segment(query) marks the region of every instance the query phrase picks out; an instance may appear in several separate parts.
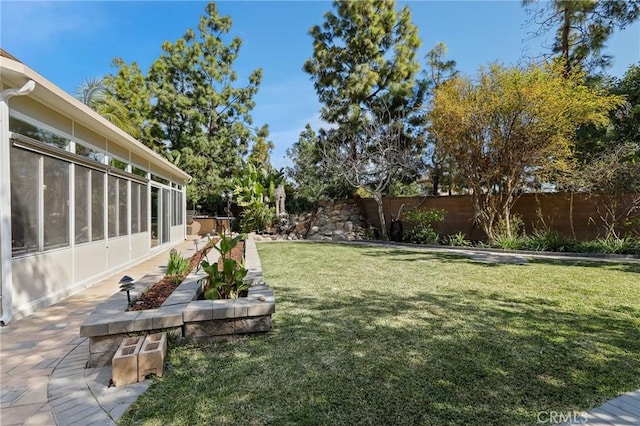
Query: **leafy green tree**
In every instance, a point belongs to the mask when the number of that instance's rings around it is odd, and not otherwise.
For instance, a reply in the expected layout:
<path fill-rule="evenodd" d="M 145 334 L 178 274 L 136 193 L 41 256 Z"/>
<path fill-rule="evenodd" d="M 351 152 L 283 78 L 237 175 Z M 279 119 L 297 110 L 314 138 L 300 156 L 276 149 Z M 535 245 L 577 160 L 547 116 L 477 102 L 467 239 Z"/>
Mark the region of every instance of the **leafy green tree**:
<path fill-rule="evenodd" d="M 151 107 L 152 95 L 145 77 L 135 61 L 130 65 L 126 64 L 122 58 L 114 58 L 111 65 L 117 69 L 115 75 L 111 74 L 104 77 L 105 86 L 108 97 L 113 98 L 121 105 L 125 108 L 128 122 L 136 129 L 136 134 L 131 134 L 148 147 L 161 154 L 166 148 L 161 141 L 153 138 L 151 134 L 152 123 L 151 122 Z"/>
<path fill-rule="evenodd" d="M 285 169 L 287 176 L 294 182 L 296 195 L 304 200 L 303 204 L 317 205 L 319 201 L 325 198 L 340 198 L 347 197 L 351 193 L 349 185 L 333 176 L 327 174 L 320 147 L 321 139 L 326 138 L 326 133 L 323 129 L 318 135 L 313 129 L 309 123 L 300 134 L 298 139 L 287 151 L 287 156 L 292 160 L 292 166 Z"/>
<path fill-rule="evenodd" d="M 420 43 L 417 28 L 412 24 L 410 10 L 405 6 L 397 13 L 395 0 L 374 0 L 370 1 L 334 1 L 335 12 L 326 12 L 323 26 L 315 25 L 309 32 L 313 38 L 314 54 L 304 65 L 304 70 L 310 74 L 320 101 L 324 104 L 321 111 L 322 118 L 329 123 L 339 124 L 344 132 L 348 125 L 355 134 L 369 112 L 391 111 L 393 116 L 406 115 L 415 108 L 413 92 L 416 85 L 415 75 L 419 69 L 416 53 Z"/>
<path fill-rule="evenodd" d="M 618 81 L 612 93 L 625 96 L 626 104 L 613 115 L 613 133 L 612 138 L 629 143 L 634 143 L 640 146 L 640 63 L 631 65 L 622 78 Z"/>
<path fill-rule="evenodd" d="M 587 69 L 592 70 L 609 66 L 611 58 L 603 53 L 607 41 L 616 29 L 621 29 L 636 20 L 640 15 L 640 0 L 556 0 L 541 2 L 537 0 L 523 0 L 523 5 L 528 8 L 532 16 L 528 24 L 537 26 L 533 36 L 542 36 L 549 32 L 555 33 L 550 49 L 553 55 L 557 55 L 565 61 L 565 74 L 569 74 L 576 66 L 581 66 Z"/>
<path fill-rule="evenodd" d="M 126 106 L 113 96 L 108 87 L 108 83 L 105 79 L 93 77 L 87 79 L 81 83 L 76 92 L 76 98 L 94 110 L 106 119 L 135 138 L 139 137 L 139 129 L 129 118 L 127 111 Z"/>
<path fill-rule="evenodd" d="M 260 167 L 264 167 L 271 168 L 270 155 L 275 145 L 272 141 L 267 139 L 269 134 L 268 127 L 269 126 L 265 125 L 256 132 L 254 142 L 251 148 L 251 151 L 249 155 L 248 160 Z"/>
<path fill-rule="evenodd" d="M 456 61 L 444 59 L 447 54 L 447 47 L 445 43 L 440 42 L 425 55 L 426 63 L 427 66 L 423 72 L 423 78 L 422 83 L 426 99 L 430 102 L 436 88 L 449 79 L 454 77 L 459 73 L 456 69 Z M 442 180 L 446 178 L 449 189 L 451 193 L 451 173 L 447 170 L 450 163 L 440 150 L 436 139 L 430 134 L 429 164 L 428 168 L 432 186 L 432 195 L 437 196 L 440 191 L 439 187 Z"/>
<path fill-rule="evenodd" d="M 262 76 L 261 69 L 254 70 L 242 86 L 233 67 L 242 43 L 239 37 L 229 38 L 232 22 L 230 17 L 218 15 L 215 3 L 211 2 L 206 7 L 206 11 L 195 30 L 190 28 L 174 42 L 165 41 L 162 46 L 162 53 L 153 63 L 144 77 L 135 63 L 129 66 L 117 58 L 114 63 L 118 70 L 109 80 L 111 90 L 130 110 L 133 121 L 142 128 L 141 137 L 147 145 L 161 153 L 194 178 L 187 188 L 188 203 L 209 202 L 223 189 L 231 186 L 231 178 L 242 169 L 242 162 L 253 143 L 257 143 L 256 155 L 260 154 L 266 162 L 264 150 L 259 145 L 267 144 L 268 130 L 266 126 L 255 131 L 250 113 L 254 106 L 253 98 L 257 92 Z"/>
<path fill-rule="evenodd" d="M 511 236 L 511 209 L 519 192 L 530 188 L 538 182 L 547 182 L 559 171 L 570 169 L 573 163 L 571 157 L 576 127 L 589 123 L 602 127 L 608 123 L 608 114 L 623 102 L 622 98 L 586 86 L 584 74 L 576 72 L 566 75 L 561 65 L 540 67 L 532 65 L 523 69 L 492 65 L 487 69 L 481 68 L 476 79 L 457 76 L 437 88 L 430 115 L 432 130 L 446 155 L 455 159 L 457 170 L 466 187 L 470 189 L 476 221 L 491 240 L 496 223 L 505 223 L 507 236 Z"/>
<path fill-rule="evenodd" d="M 416 57 L 420 41 L 417 28 L 412 24 L 410 10 L 405 6 L 397 12 L 395 0 L 373 0 L 369 1 L 337 1 L 333 3 L 335 12 L 327 12 L 322 26 L 316 25 L 310 30 L 314 48 L 313 56 L 304 64 L 304 70 L 309 73 L 322 105 L 321 118 L 338 127 L 324 132 L 321 143 L 321 151 L 326 172 L 346 181 L 355 189 L 362 188 L 371 193 L 381 209 L 382 196 L 394 180 L 415 179 L 415 159 L 422 154 L 423 144 L 417 133 L 420 127 L 416 126 L 421 99 L 414 96 L 418 86 L 416 75 L 420 67 Z M 382 232 L 386 236 L 385 218 L 381 216 Z M 410 160 L 402 167 L 401 160 Z"/>
<path fill-rule="evenodd" d="M 603 88 L 617 95 L 624 96 L 624 104 L 610 113 L 610 124 L 605 128 L 597 128 L 593 126 L 582 126 L 579 131 L 576 152 L 578 163 L 578 169 L 566 179 L 565 185 L 569 190 L 587 193 L 596 209 L 601 223 L 605 226 L 608 238 L 617 238 L 621 231 L 627 231 L 634 220 L 637 230 L 640 219 L 635 218 L 640 210 L 640 66 L 633 64 L 621 79 L 604 80 Z"/>

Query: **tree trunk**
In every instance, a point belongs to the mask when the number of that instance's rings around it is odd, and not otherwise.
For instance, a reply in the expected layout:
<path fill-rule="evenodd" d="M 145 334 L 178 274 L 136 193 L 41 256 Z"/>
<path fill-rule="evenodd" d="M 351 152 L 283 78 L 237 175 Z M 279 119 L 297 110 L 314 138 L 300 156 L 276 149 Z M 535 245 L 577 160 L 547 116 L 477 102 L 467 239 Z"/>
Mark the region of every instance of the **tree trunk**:
<path fill-rule="evenodd" d="M 574 227 L 573 213 L 574 201 L 574 193 L 575 192 L 571 191 L 570 199 L 569 216 L 571 230 L 573 239 L 576 240 L 576 235 Z"/>
<path fill-rule="evenodd" d="M 378 214 L 379 216 L 381 236 L 383 240 L 387 240 L 388 238 L 387 234 L 385 216 L 384 218 L 383 200 L 381 195 L 374 195 L 374 200 L 376 201 L 378 209 Z"/>
<path fill-rule="evenodd" d="M 561 32 L 561 58 L 565 61 L 564 68 L 565 76 L 569 75 L 571 71 L 571 68 L 569 52 L 569 40 L 571 25 L 571 6 L 568 1 L 564 6 L 563 13 L 563 24 Z"/>
<path fill-rule="evenodd" d="M 439 194 L 439 187 L 440 175 L 439 171 L 436 171 L 432 176 L 432 180 L 433 186 L 432 195 L 434 196 L 438 196 Z"/>

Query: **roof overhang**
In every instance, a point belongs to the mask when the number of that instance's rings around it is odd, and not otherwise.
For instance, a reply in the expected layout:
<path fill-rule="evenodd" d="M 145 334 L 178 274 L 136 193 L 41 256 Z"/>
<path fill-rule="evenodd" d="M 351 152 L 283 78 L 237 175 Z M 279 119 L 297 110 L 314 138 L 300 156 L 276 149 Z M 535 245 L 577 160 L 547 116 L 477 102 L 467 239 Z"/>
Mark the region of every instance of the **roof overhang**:
<path fill-rule="evenodd" d="M 10 87 L 22 87 L 27 81 L 32 80 L 37 84 L 29 97 L 51 109 L 56 111 L 68 117 L 74 121 L 103 136 L 111 142 L 131 151 L 131 152 L 148 160 L 153 164 L 167 171 L 174 179 L 185 183 L 191 180 L 191 176 L 177 167 L 159 154 L 153 151 L 81 102 L 33 70 L 14 58 L 10 58 L 4 55 L 0 55 L 0 82 Z"/>

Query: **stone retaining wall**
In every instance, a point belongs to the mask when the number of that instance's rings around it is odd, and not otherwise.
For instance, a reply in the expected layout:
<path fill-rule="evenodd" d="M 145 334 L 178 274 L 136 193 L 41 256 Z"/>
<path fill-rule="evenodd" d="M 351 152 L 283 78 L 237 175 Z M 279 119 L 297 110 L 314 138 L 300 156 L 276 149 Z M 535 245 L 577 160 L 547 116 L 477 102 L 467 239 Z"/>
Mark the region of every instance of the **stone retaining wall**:
<path fill-rule="evenodd" d="M 283 225 L 284 231 L 277 235 L 271 236 L 258 236 L 257 239 L 274 239 L 297 240 L 301 239 L 318 240 L 352 241 L 364 239 L 365 220 L 361 212 L 359 204 L 352 200 L 324 201 L 313 213 L 305 213 L 298 215 L 290 215 L 288 224 Z"/>

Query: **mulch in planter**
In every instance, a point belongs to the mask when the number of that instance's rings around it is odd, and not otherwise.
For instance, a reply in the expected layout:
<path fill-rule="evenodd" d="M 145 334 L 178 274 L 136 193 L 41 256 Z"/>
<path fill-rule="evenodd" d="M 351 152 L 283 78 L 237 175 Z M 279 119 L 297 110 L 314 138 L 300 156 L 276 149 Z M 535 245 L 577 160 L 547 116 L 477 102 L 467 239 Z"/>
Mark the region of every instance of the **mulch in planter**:
<path fill-rule="evenodd" d="M 172 276 L 165 276 L 160 280 L 148 289 L 137 299 L 129 310 L 135 311 L 159 308 L 164 302 L 180 284 L 201 262 L 212 247 L 209 246 L 193 255 L 188 268 L 184 276 L 182 275 L 176 284 Z M 230 254 L 230 258 L 240 262 L 242 261 L 244 252 L 244 242 L 240 241 Z M 219 270 L 223 269 L 218 258 Z M 217 240 L 212 242 L 215 244 Z"/>

